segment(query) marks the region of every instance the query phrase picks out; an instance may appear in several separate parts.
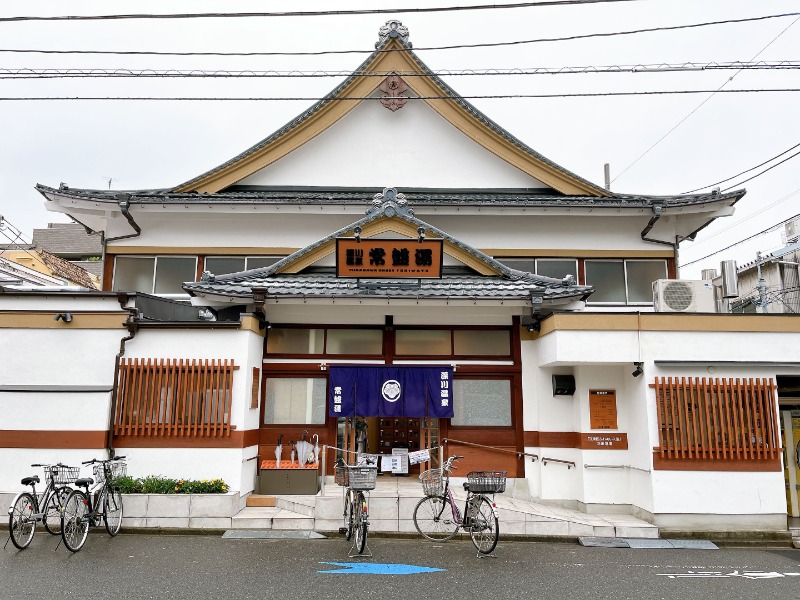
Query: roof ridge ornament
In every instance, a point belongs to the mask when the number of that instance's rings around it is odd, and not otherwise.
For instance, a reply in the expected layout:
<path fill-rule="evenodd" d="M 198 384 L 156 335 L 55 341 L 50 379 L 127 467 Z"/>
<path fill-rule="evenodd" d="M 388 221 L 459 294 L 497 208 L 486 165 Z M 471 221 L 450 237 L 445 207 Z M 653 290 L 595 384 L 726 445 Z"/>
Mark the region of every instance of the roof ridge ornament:
<path fill-rule="evenodd" d="M 373 196 L 371 208 L 367 210 L 366 215 L 373 215 L 381 213 L 389 217 L 400 215 L 410 217 L 414 217 L 414 211 L 408 206 L 408 202 L 404 194 L 397 192 L 396 188 L 387 187 L 381 193 L 377 193 Z"/>
<path fill-rule="evenodd" d="M 403 25 L 401 21 L 397 20 L 388 20 L 379 30 L 379 39 L 374 46 L 378 48 L 384 44 L 389 38 L 400 38 L 401 42 L 410 48 L 412 46 L 409 42 L 409 32 L 407 27 Z"/>

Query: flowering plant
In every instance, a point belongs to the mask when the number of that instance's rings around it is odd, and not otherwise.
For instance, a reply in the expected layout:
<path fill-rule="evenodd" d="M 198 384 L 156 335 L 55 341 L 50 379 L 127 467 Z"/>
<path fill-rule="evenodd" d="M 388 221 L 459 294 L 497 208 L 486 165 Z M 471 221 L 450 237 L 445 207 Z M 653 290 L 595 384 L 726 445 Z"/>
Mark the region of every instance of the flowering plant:
<path fill-rule="evenodd" d="M 149 476 L 141 478 L 134 478 L 126 476 L 114 479 L 114 485 L 119 488 L 122 493 L 129 494 L 168 494 L 211 493 L 226 493 L 229 489 L 227 484 L 221 478 L 196 480 L 167 478 L 163 476 Z"/>

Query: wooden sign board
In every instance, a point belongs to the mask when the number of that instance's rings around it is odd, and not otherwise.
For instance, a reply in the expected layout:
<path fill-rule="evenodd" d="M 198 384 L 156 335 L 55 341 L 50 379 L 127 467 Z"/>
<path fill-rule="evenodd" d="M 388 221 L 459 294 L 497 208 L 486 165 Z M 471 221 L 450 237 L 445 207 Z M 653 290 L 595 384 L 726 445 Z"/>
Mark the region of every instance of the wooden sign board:
<path fill-rule="evenodd" d="M 336 269 L 337 277 L 381 278 L 442 278 L 443 240 L 437 239 L 419 241 L 411 238 L 395 239 L 369 238 L 358 241 L 353 238 L 336 238 Z"/>
<path fill-rule="evenodd" d="M 626 433 L 600 433 L 596 434 L 590 433 L 580 433 L 580 448 L 583 449 L 619 450 L 628 448 L 628 441 Z"/>
<path fill-rule="evenodd" d="M 616 390 L 589 390 L 590 429 L 617 429 Z"/>

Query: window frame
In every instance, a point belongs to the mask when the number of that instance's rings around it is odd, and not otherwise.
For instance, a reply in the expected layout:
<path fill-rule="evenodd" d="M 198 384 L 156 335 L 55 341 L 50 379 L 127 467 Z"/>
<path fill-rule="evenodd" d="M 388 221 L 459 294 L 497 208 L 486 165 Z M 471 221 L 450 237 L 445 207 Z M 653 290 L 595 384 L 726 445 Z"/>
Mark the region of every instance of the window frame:
<path fill-rule="evenodd" d="M 590 259 L 584 259 L 583 275 L 584 285 L 593 285 L 587 281 L 586 270 L 587 263 L 622 263 L 623 269 L 624 286 L 625 298 L 624 302 L 616 301 L 593 301 L 590 295 L 585 304 L 595 306 L 653 306 L 653 301 L 631 301 L 629 284 L 628 267 L 628 263 L 655 262 L 659 262 L 663 263 L 664 269 L 664 274 L 662 278 L 668 278 L 669 274 L 669 265 L 667 259 L 663 258 L 645 258 L 629 259 L 607 258 L 594 258 Z"/>

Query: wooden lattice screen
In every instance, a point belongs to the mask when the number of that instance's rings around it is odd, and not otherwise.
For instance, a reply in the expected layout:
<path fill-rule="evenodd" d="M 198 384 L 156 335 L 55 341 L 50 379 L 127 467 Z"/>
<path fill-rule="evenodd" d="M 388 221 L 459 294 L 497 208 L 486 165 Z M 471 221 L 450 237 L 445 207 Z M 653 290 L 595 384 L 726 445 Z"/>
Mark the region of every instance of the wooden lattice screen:
<path fill-rule="evenodd" d="M 200 359 L 124 359 L 120 361 L 114 431 L 114 435 L 143 436 L 194 436 L 217 437 L 230 435 L 231 399 L 234 365 L 232 360 Z"/>
<path fill-rule="evenodd" d="M 654 449 L 664 459 L 731 460 L 776 459 L 780 453 L 780 437 L 775 408 L 776 385 L 772 379 L 737 379 L 675 378 L 655 378 L 660 446 Z"/>

